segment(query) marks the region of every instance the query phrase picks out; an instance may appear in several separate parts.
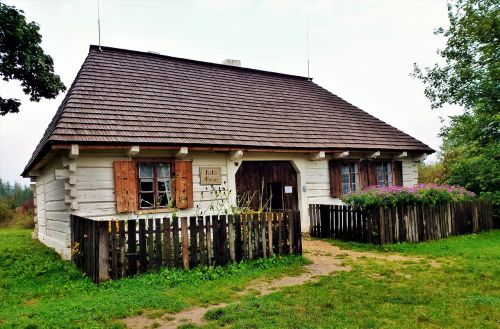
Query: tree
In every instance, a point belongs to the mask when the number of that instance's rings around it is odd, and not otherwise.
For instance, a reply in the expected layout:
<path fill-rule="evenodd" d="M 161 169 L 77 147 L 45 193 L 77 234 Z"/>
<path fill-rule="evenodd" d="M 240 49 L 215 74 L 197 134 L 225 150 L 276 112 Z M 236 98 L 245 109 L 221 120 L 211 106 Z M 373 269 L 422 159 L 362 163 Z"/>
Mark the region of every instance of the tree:
<path fill-rule="evenodd" d="M 21 81 L 21 85 L 25 94 L 29 94 L 31 101 L 40 101 L 41 98 L 55 98 L 61 92 L 65 91 L 66 89 L 59 76 L 54 74 L 53 60 L 50 56 L 45 54 L 41 46 L 42 37 L 39 33 L 39 26 L 34 22 L 27 22 L 23 11 L 11 6 L 6 5 L 0 2 L 0 75 L 6 81 L 16 79 Z M 5 115 L 8 113 L 17 113 L 21 104 L 19 100 L 13 98 L 5 99 L 0 96 L 0 115 Z"/>
<path fill-rule="evenodd" d="M 413 76 L 422 80 L 425 86 L 425 95 L 431 102 L 432 108 L 438 108 L 446 104 L 454 104 L 463 107 L 464 111 L 461 115 L 453 116 L 449 125 L 442 128 L 440 135 L 443 139 L 443 146 L 441 152 L 441 163 L 443 171 L 443 179 L 448 183 L 461 185 L 475 192 L 492 199 L 496 207 L 500 206 L 500 96 L 500 6 L 497 0 L 458 0 L 453 4 L 448 4 L 449 29 L 439 28 L 434 33 L 438 35 L 442 35 L 448 39 L 444 50 L 438 50 L 438 54 L 444 59 L 444 63 L 422 69 L 415 63 Z"/>

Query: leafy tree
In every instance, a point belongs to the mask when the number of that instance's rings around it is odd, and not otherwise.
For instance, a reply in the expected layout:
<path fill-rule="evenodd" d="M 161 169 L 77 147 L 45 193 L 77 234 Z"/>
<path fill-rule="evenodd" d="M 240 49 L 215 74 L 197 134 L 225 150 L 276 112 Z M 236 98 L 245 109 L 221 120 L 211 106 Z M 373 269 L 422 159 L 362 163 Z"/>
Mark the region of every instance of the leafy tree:
<path fill-rule="evenodd" d="M 443 180 L 450 184 L 458 184 L 492 199 L 496 206 L 500 206 L 500 103 L 500 6 L 497 0 L 458 0 L 453 4 L 448 4 L 449 28 L 439 28 L 434 33 L 438 35 L 442 35 L 447 38 L 446 48 L 437 52 L 444 59 L 443 63 L 422 69 L 415 63 L 413 75 L 422 80 L 425 86 L 425 95 L 431 102 L 432 108 L 439 108 L 446 104 L 454 104 L 463 107 L 464 113 L 451 118 L 450 124 L 442 129 L 440 134 L 444 140 L 441 155 L 443 174 Z"/>
<path fill-rule="evenodd" d="M 445 183 L 446 181 L 444 177 L 443 164 L 440 162 L 432 164 L 421 163 L 418 167 L 418 182 L 422 184 L 428 184 L 432 183 L 439 184 Z"/>
<path fill-rule="evenodd" d="M 29 94 L 31 101 L 40 101 L 41 98 L 55 98 L 61 91 L 65 91 L 66 89 L 59 76 L 54 74 L 53 60 L 50 56 L 45 54 L 41 46 L 42 37 L 39 33 L 39 26 L 34 22 L 27 22 L 23 11 L 11 6 L 6 5 L 0 2 L 0 74 L 6 82 L 13 79 L 20 80 L 24 93 Z M 21 104 L 19 100 L 13 98 L 5 99 L 0 96 L 0 115 L 5 115 L 8 113 L 17 113 Z"/>

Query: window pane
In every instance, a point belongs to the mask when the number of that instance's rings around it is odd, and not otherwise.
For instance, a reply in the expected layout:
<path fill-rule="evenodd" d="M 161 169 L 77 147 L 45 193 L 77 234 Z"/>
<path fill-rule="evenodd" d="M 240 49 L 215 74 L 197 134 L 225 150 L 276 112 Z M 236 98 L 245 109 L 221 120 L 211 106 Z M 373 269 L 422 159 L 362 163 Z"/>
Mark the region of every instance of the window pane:
<path fill-rule="evenodd" d="M 168 205 L 169 201 L 169 195 L 166 193 L 158 193 L 158 197 L 157 202 L 158 207 L 166 207 Z"/>
<path fill-rule="evenodd" d="M 349 184 L 349 175 L 347 172 L 346 174 L 342 174 L 342 183 L 345 184 Z"/>
<path fill-rule="evenodd" d="M 143 208 L 154 208 L 154 193 L 140 193 L 140 207 Z"/>
<path fill-rule="evenodd" d="M 154 191 L 153 186 L 153 180 L 147 179 L 142 179 L 140 182 L 140 191 L 143 192 L 152 192 Z"/>
<path fill-rule="evenodd" d="M 142 163 L 140 164 L 139 165 L 139 177 L 142 178 L 153 178 L 153 164 L 147 163 Z"/>
<path fill-rule="evenodd" d="M 157 166 L 157 174 L 158 178 L 169 178 L 171 177 L 170 168 L 170 164 L 166 163 L 158 163 Z"/>
<path fill-rule="evenodd" d="M 342 184 L 343 192 L 343 194 L 348 194 L 350 192 L 349 188 L 349 184 Z"/>
<path fill-rule="evenodd" d="M 170 185 L 170 180 L 163 179 L 158 181 L 158 191 L 169 191 L 171 190 Z"/>
<path fill-rule="evenodd" d="M 349 172 L 349 165 L 347 164 L 342 164 L 342 174 L 348 174 Z"/>

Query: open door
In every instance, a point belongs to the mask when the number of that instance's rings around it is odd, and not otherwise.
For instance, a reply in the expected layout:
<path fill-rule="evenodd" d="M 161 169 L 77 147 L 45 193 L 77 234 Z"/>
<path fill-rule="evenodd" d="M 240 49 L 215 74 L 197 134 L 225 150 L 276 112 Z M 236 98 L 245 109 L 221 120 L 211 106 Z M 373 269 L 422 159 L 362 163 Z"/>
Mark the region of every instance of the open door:
<path fill-rule="evenodd" d="M 297 174 L 294 168 L 289 161 L 243 161 L 236 174 L 236 181 L 237 197 L 241 206 L 247 206 L 252 209 L 257 210 L 261 208 L 266 211 L 275 210 L 298 210 Z M 242 201 L 247 204 L 242 205 Z"/>

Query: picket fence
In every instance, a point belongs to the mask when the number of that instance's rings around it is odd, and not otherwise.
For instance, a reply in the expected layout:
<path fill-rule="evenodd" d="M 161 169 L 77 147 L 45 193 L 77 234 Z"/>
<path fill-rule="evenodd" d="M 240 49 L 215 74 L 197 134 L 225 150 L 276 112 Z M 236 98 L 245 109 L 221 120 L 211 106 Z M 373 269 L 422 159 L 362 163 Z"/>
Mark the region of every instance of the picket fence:
<path fill-rule="evenodd" d="M 432 205 L 421 204 L 415 205 L 402 205 L 395 207 L 378 207 L 367 209 L 359 209 L 344 205 L 324 205 L 316 204 L 310 205 L 310 232 L 312 237 L 327 238 L 334 238 L 351 241 L 380 244 L 403 242 L 416 242 L 439 239 L 445 237 L 470 233 L 493 229 L 493 216 L 491 202 L 484 200 L 476 200 L 467 202 L 455 202 Z"/>
<path fill-rule="evenodd" d="M 246 259 L 265 258 L 273 255 L 302 254 L 300 215 L 298 211 L 284 211 L 286 212 L 257 213 L 195 217 L 173 217 L 125 220 L 94 220 L 78 216 L 71 215 L 71 231 L 72 259 L 83 272 L 96 283 L 133 275 L 153 269 L 164 267 L 189 269 L 200 265 L 207 266 L 224 265 L 231 262 L 239 262 Z"/>

